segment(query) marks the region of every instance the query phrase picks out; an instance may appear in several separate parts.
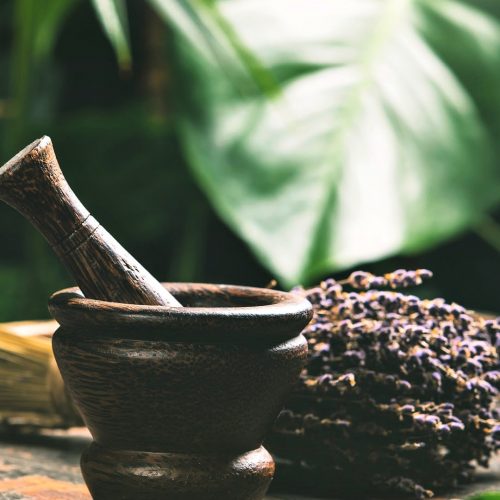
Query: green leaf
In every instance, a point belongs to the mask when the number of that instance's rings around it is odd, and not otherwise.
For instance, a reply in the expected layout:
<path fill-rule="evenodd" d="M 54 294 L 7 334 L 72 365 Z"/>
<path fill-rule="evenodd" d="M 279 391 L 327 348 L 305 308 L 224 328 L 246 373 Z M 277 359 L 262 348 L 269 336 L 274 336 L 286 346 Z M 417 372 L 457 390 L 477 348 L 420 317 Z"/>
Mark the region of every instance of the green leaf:
<path fill-rule="evenodd" d="M 500 70 L 500 30 L 498 22 L 456 0 L 366 0 L 355 2 L 316 0 L 313 8 L 308 0 L 230 0 L 218 0 L 215 4 L 242 42 L 272 73 L 283 90 L 278 96 L 255 91 L 241 95 L 207 53 L 201 41 L 179 30 L 177 46 L 184 73 L 183 90 L 190 97 L 180 112 L 180 132 L 192 169 L 221 216 L 251 246 L 258 258 L 286 284 L 309 281 L 320 274 L 404 252 L 416 252 L 436 244 L 471 225 L 499 199 L 500 176 L 492 161 L 494 149 L 485 96 L 497 93 Z M 437 31 L 447 25 L 447 40 Z M 499 116 L 499 105 L 488 113 Z"/>
<path fill-rule="evenodd" d="M 456 76 L 476 105 L 482 120 L 487 126 L 498 152 L 500 152 L 500 144 L 496 139 L 500 133 L 500 93 L 496 91 L 500 86 L 500 53 L 496 50 L 500 44 L 500 33 L 497 20 L 486 16 L 466 5 L 456 2 L 436 2 L 431 0 L 422 3 L 422 14 L 419 20 L 419 26 L 435 52 L 443 59 Z M 460 44 L 451 43 L 452 40 L 460 40 Z M 477 67 L 481 67 L 480 78 L 477 72 Z"/>
<path fill-rule="evenodd" d="M 232 84 L 238 92 L 245 94 L 249 88 L 256 89 L 270 96 L 279 93 L 279 87 L 272 74 L 261 62 L 257 56 L 243 43 L 238 34 L 220 11 L 216 2 L 209 0 L 148 0 L 150 4 L 166 22 L 170 24 L 174 29 L 189 41 L 193 48 L 208 62 L 216 67 Z"/>
<path fill-rule="evenodd" d="M 66 17 L 79 0 L 48 0 L 41 2 L 37 0 L 17 0 L 14 5 L 13 19 L 14 35 L 11 62 L 11 72 L 10 98 L 15 104 L 16 113 L 10 123 L 4 138 L 4 146 L 7 151 L 16 150 L 22 143 L 21 137 L 32 108 L 32 96 L 34 92 L 34 87 L 39 78 L 41 70 L 47 63 L 60 30 Z"/>
<path fill-rule="evenodd" d="M 96 12 L 103 29 L 115 51 L 120 68 L 127 71 L 131 65 L 131 58 L 127 11 L 125 0 L 92 0 Z"/>
<path fill-rule="evenodd" d="M 49 56 L 53 48 L 56 38 L 65 19 L 70 10 L 77 4 L 78 0 L 47 0 L 42 6 L 38 5 L 37 25 L 34 37 L 34 56 L 36 60 L 41 60 Z M 30 8 L 36 12 L 37 9 Z"/>
<path fill-rule="evenodd" d="M 500 500 L 500 491 L 488 491 L 481 493 L 473 495 L 474 496 L 467 497 L 467 500 Z"/>

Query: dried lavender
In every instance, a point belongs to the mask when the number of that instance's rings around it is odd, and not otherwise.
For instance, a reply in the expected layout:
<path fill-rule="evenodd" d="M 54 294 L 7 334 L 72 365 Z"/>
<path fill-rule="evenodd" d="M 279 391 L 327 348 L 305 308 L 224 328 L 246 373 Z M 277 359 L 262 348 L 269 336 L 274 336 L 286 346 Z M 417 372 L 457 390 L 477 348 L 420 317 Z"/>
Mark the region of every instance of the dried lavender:
<path fill-rule="evenodd" d="M 454 303 L 448 304 L 443 299 L 425 300 L 393 290 L 421 284 L 433 274 L 429 271 L 421 269 L 414 271 L 398 270 L 381 277 L 357 270 L 344 281 L 327 280 L 311 290 L 295 289 L 295 293 L 304 294 L 313 304 L 314 318 L 304 332 L 309 344 L 309 361 L 298 386 L 277 421 L 267 446 L 279 457 L 287 459 L 296 469 L 314 479 L 315 484 L 337 495 L 360 495 L 364 492 L 412 496 L 417 499 L 431 497 L 434 491 L 449 487 L 470 478 L 475 464 L 487 466 L 489 457 L 500 448 L 500 420 L 494 404 L 500 387 L 500 375 L 497 348 L 500 342 L 500 318 L 488 320 Z"/>

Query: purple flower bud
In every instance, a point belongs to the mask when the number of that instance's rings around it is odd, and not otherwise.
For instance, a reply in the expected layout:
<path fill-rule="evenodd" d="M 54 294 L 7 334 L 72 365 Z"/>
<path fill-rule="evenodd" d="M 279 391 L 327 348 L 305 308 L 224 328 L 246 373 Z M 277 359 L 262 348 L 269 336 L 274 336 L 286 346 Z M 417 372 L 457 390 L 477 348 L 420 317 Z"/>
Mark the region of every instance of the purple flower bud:
<path fill-rule="evenodd" d="M 398 269 L 392 273 L 385 275 L 386 280 L 387 279 L 388 283 L 391 288 L 397 288 L 403 285 L 406 273 L 406 270 L 402 269 Z"/>
<path fill-rule="evenodd" d="M 321 300 L 323 296 L 323 291 L 319 288 L 316 288 L 309 290 L 307 294 L 307 299 L 313 304 L 318 304 Z"/>
<path fill-rule="evenodd" d="M 308 328 L 307 328 L 310 333 L 314 333 L 321 329 L 321 325 L 317 323 L 313 323 L 309 325 Z"/>
<path fill-rule="evenodd" d="M 492 437 L 496 440 L 500 440 L 500 424 L 495 424 L 491 430 L 491 433 Z"/>
<path fill-rule="evenodd" d="M 432 415 L 428 415 L 425 420 L 428 425 L 437 425 L 440 423 L 440 419 L 436 416 Z"/>
<path fill-rule="evenodd" d="M 497 320 L 488 320 L 484 321 L 484 327 L 487 331 L 489 333 L 493 333 L 497 331 L 498 331 L 498 317 Z"/>
<path fill-rule="evenodd" d="M 498 391 L 494 388 L 491 384 L 484 380 L 478 380 L 476 386 L 485 392 L 494 395 L 496 395 Z"/>
<path fill-rule="evenodd" d="M 418 269 L 417 268 L 416 273 L 421 279 L 429 279 L 433 277 L 433 273 L 430 270 L 426 269 Z"/>
<path fill-rule="evenodd" d="M 380 277 L 376 276 L 378 277 L 373 277 L 371 281 L 371 286 L 374 288 L 379 288 L 386 287 L 388 283 L 387 284 L 387 280 L 383 277 Z"/>
<path fill-rule="evenodd" d="M 337 325 L 338 331 L 343 334 L 344 333 L 345 333 L 350 329 L 351 325 L 351 321 L 347 319 L 343 319 L 345 320 L 341 320 Z"/>
<path fill-rule="evenodd" d="M 421 301 L 418 297 L 411 295 L 410 295 L 406 297 L 406 306 L 408 313 L 412 314 L 413 313 L 418 313 L 420 310 Z"/>
<path fill-rule="evenodd" d="M 439 314 L 444 317 L 451 315 L 451 309 L 449 305 L 445 304 L 441 304 L 439 307 Z"/>
<path fill-rule="evenodd" d="M 415 407 L 412 405 L 408 404 L 401 406 L 401 412 L 404 413 L 412 413 L 415 411 Z"/>
<path fill-rule="evenodd" d="M 398 380 L 397 383 L 398 388 L 404 392 L 410 391 L 412 388 L 412 387 L 411 383 L 406 380 Z"/>
<path fill-rule="evenodd" d="M 425 360 L 431 356 L 432 356 L 433 352 L 429 349 L 425 348 L 421 349 L 418 349 L 415 353 L 416 356 L 422 360 Z"/>
<path fill-rule="evenodd" d="M 448 338 L 443 335 L 439 335 L 435 337 L 433 337 L 433 340 L 436 345 L 436 346 L 441 347 L 446 346 L 448 343 Z"/>
<path fill-rule="evenodd" d="M 426 416 L 421 414 L 414 416 L 414 421 L 419 424 L 421 425 L 425 425 L 426 421 Z"/>
<path fill-rule="evenodd" d="M 335 287 L 340 286 L 335 279 L 331 278 L 326 278 L 328 279 L 324 280 L 322 284 L 325 289 L 327 289 L 331 287 Z"/>
<path fill-rule="evenodd" d="M 486 381 L 492 384 L 495 384 L 500 382 L 500 371 L 496 370 L 494 370 L 486 373 L 484 377 Z"/>
<path fill-rule="evenodd" d="M 438 358 L 432 357 L 428 357 L 430 358 L 426 359 L 426 366 L 430 368 L 440 369 L 442 368 L 442 364 Z"/>
<path fill-rule="evenodd" d="M 353 350 L 349 350 L 344 352 L 343 356 L 343 360 L 350 366 L 359 366 L 363 361 L 365 357 L 365 353 L 361 351 Z"/>
<path fill-rule="evenodd" d="M 373 275 L 369 273 L 362 271 L 356 271 L 351 274 L 348 278 L 349 284 L 354 288 L 367 290 L 369 288 Z"/>
<path fill-rule="evenodd" d="M 328 286 L 326 289 L 326 293 L 330 298 L 334 298 L 337 299 L 341 298 L 342 292 L 342 287 L 338 284 L 334 284 L 336 285 Z"/>
<path fill-rule="evenodd" d="M 470 315 L 466 314 L 461 314 L 459 317 L 460 324 L 461 326 L 464 330 L 468 329 L 473 322 L 473 318 Z"/>
<path fill-rule="evenodd" d="M 379 304 L 383 306 L 385 305 L 388 299 L 388 293 L 384 292 L 380 292 L 377 297 L 376 299 Z"/>
<path fill-rule="evenodd" d="M 439 306 L 433 303 L 432 303 L 430 304 L 429 304 L 427 309 L 429 314 L 432 316 L 437 317 L 439 314 Z"/>
<path fill-rule="evenodd" d="M 448 321 L 449 322 L 443 323 L 442 322 L 441 328 L 443 332 L 443 335 L 445 335 L 448 337 L 452 336 L 454 337 L 457 333 L 456 329 L 455 328 L 452 323 Z"/>
<path fill-rule="evenodd" d="M 467 311 L 463 307 L 455 303 L 452 303 L 450 307 L 450 311 L 454 318 L 458 319 L 460 316 L 460 315 L 465 313 Z"/>
<path fill-rule="evenodd" d="M 327 309 L 333 306 L 334 304 L 333 300 L 330 298 L 322 298 L 319 303 L 321 307 Z"/>

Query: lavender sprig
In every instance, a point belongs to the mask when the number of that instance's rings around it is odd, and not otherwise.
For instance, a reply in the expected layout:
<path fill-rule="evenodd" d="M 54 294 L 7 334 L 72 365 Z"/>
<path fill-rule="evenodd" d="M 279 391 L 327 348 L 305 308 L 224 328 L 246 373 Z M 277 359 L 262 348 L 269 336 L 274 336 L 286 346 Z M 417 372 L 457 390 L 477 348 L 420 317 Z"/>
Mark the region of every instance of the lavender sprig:
<path fill-rule="evenodd" d="M 377 276 L 365 271 L 355 271 L 345 280 L 338 282 L 342 285 L 346 284 L 357 290 L 365 290 L 389 287 L 393 289 L 411 287 L 420 285 L 426 279 L 432 278 L 433 275 L 431 271 L 425 269 L 409 270 L 399 269 L 391 273 L 388 273 L 382 276 Z"/>

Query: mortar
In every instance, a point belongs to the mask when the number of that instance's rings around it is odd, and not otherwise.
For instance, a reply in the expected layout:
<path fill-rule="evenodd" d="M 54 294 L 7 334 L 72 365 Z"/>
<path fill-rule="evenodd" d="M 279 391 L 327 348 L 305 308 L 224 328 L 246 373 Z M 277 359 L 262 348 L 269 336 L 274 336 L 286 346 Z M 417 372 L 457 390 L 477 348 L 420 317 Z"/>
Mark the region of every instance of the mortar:
<path fill-rule="evenodd" d="M 62 290 L 52 296 L 49 303 L 51 313 L 61 326 L 52 339 L 54 352 L 64 380 L 94 439 L 82 457 L 81 465 L 84 478 L 94 499 L 254 500 L 263 498 L 274 473 L 274 460 L 261 444 L 306 361 L 307 345 L 301 332 L 311 317 L 311 305 L 305 300 L 291 294 L 267 289 L 221 285 L 193 284 L 169 284 L 164 286 L 184 307 L 147 306 L 109 302 L 85 298 L 77 288 Z"/>

